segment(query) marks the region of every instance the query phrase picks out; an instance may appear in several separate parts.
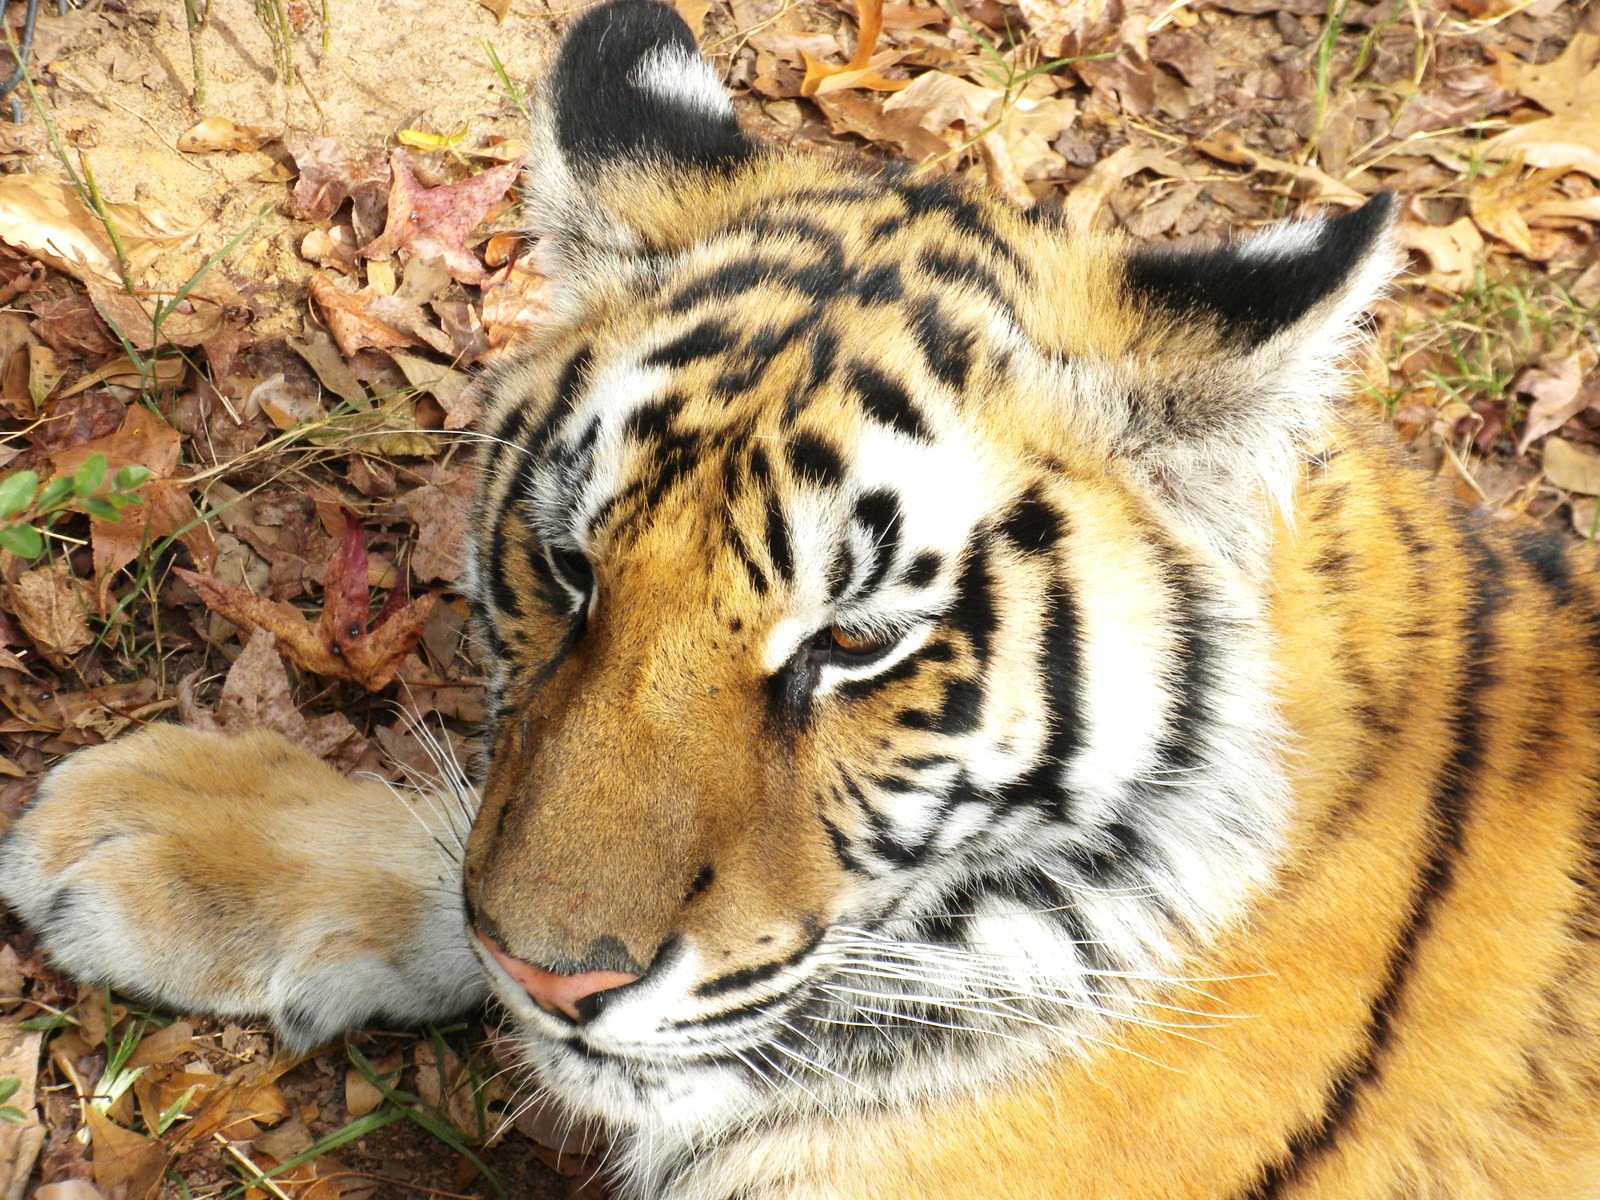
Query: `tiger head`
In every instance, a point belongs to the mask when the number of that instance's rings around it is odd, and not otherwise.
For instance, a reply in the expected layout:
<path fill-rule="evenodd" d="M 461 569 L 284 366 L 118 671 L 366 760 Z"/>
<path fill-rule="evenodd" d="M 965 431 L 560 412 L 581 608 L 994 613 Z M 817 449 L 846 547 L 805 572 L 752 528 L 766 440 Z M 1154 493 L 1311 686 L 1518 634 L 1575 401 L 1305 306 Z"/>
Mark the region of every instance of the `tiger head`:
<path fill-rule="evenodd" d="M 488 377 L 472 576 L 491 677 L 488 771 L 466 861 L 466 896 L 485 962 L 539 1080 L 578 1111 L 670 1141 L 784 1113 L 904 1101 L 1063 1053 L 1089 1053 L 1131 996 L 1232 920 L 1272 878 L 1290 806 L 1263 609 L 1273 542 L 1286 528 L 1299 472 L 1326 427 L 1340 357 L 1389 271 L 1387 196 L 1339 218 L 1291 223 L 1237 244 L 1145 250 L 934 175 L 848 164 L 751 140 L 678 16 L 650 0 L 619 0 L 577 21 L 544 84 L 534 124 L 528 206 L 552 293 L 549 325 Z"/>

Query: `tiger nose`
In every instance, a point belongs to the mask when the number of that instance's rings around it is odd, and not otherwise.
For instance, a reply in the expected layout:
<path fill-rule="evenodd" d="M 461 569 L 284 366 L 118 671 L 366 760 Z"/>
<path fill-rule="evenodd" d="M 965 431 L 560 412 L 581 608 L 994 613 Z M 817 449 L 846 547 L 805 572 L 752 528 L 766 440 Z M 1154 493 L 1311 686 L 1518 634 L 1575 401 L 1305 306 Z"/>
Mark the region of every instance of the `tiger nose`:
<path fill-rule="evenodd" d="M 545 1012 L 562 1015 L 579 1025 L 593 1019 L 602 1011 L 607 993 L 637 980 L 639 976 L 631 973 L 603 970 L 565 974 L 549 971 L 510 955 L 489 935 L 479 931 L 477 935 L 497 962 L 530 996 Z"/>

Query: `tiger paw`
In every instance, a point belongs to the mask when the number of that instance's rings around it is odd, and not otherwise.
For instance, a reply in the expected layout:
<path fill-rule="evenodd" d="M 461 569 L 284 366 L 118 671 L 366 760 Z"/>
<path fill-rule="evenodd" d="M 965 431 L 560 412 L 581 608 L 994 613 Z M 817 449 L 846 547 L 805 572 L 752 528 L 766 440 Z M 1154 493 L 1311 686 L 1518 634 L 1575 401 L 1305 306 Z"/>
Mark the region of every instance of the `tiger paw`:
<path fill-rule="evenodd" d="M 58 968 L 72 976 L 187 1011 L 269 1018 L 287 1049 L 301 1050 L 371 1021 L 405 1023 L 447 1016 L 480 1001 L 486 990 L 464 926 L 459 843 L 466 822 L 449 797 L 410 800 L 381 782 L 348 780 L 278 735 L 263 731 L 236 736 L 156 726 L 69 758 L 45 776 L 31 805 L 0 841 L 0 898 L 31 928 Z"/>

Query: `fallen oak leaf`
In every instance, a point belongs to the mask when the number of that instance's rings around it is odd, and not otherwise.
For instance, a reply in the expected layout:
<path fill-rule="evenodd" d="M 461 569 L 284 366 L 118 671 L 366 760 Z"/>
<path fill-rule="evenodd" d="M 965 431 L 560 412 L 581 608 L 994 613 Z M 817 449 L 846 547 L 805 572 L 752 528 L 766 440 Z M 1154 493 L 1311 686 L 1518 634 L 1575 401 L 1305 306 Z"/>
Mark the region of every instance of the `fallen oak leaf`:
<path fill-rule="evenodd" d="M 393 172 L 386 224 L 381 234 L 359 250 L 364 258 L 382 258 L 403 251 L 411 257 L 440 258 L 453 278 L 465 284 L 481 284 L 487 273 L 481 261 L 465 245 L 466 238 L 504 202 L 517 177 L 519 166 L 513 162 L 490 168 L 461 181 L 432 188 L 423 187 L 398 151 L 390 157 Z"/>
<path fill-rule="evenodd" d="M 346 716 L 336 712 L 308 719 L 300 713 L 291 693 L 288 676 L 273 635 L 262 628 L 250 633 L 244 649 L 229 669 L 214 710 L 207 710 L 194 696 L 194 676 L 184 680 L 179 686 L 178 709 L 183 723 L 192 728 L 233 733 L 262 728 L 272 729 L 294 743 L 342 770 L 351 769 L 368 745 Z"/>
<path fill-rule="evenodd" d="M 1578 170 L 1600 180 L 1600 34 L 1579 31 L 1558 58 L 1538 66 L 1504 58 L 1497 66 L 1503 82 L 1544 108 L 1550 116 L 1516 126 L 1488 142 L 1484 152 L 1495 159 L 1519 155 L 1531 166 L 1561 170 Z"/>
<path fill-rule="evenodd" d="M 356 682 L 371 692 L 380 690 L 392 681 L 405 656 L 416 645 L 439 596 L 435 591 L 407 603 L 400 588 L 392 590 L 377 618 L 368 624 L 370 597 L 367 573 L 366 535 L 358 521 L 347 512 L 344 537 L 329 563 L 324 581 L 324 609 L 315 627 L 292 605 L 247 593 L 213 578 L 177 568 L 177 574 L 195 590 L 210 610 L 247 630 L 261 629 L 273 635 L 283 653 L 300 668 L 322 676 Z"/>

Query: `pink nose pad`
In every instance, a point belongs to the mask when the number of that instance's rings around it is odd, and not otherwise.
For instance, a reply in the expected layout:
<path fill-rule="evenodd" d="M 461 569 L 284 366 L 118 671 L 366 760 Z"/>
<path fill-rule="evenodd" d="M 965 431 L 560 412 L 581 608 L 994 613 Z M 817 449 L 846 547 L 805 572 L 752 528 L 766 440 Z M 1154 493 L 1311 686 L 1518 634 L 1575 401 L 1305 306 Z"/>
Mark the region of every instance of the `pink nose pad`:
<path fill-rule="evenodd" d="M 478 936 L 500 966 L 521 985 L 544 1011 L 561 1014 L 579 1024 L 599 1014 L 601 994 L 636 981 L 640 976 L 630 973 L 601 970 L 569 974 L 551 972 L 507 954 L 492 938 L 479 931 Z M 583 1004 L 595 996 L 595 1002 Z"/>

